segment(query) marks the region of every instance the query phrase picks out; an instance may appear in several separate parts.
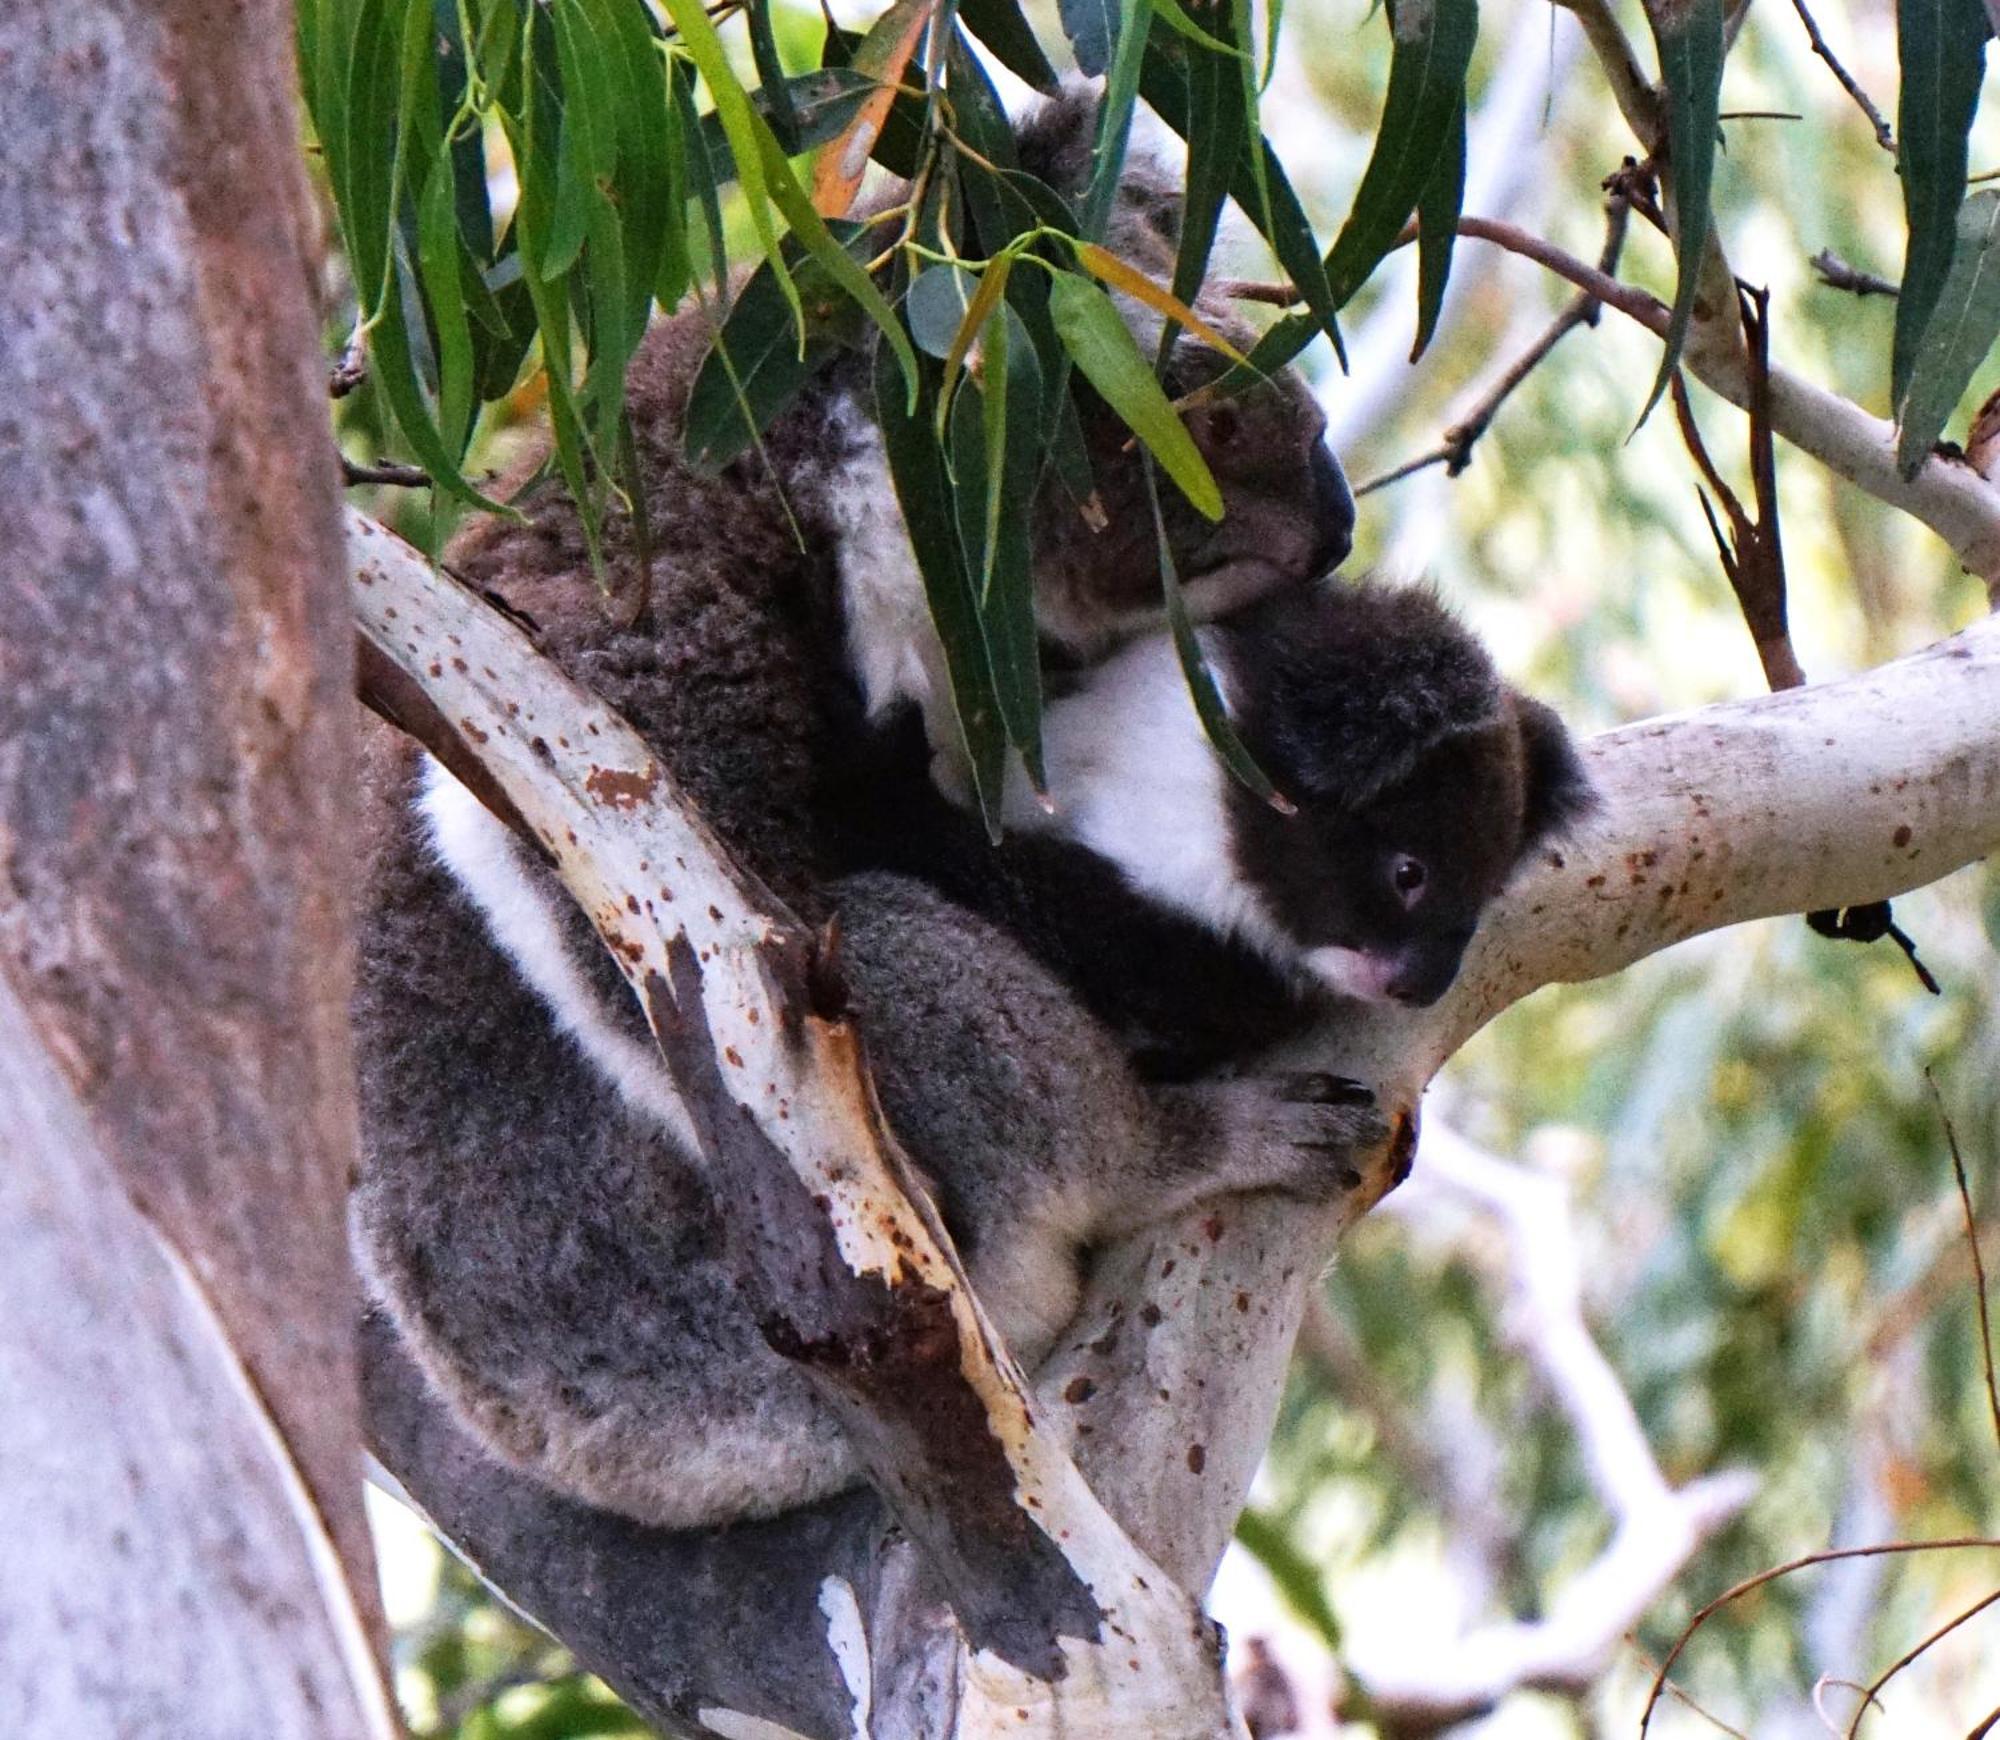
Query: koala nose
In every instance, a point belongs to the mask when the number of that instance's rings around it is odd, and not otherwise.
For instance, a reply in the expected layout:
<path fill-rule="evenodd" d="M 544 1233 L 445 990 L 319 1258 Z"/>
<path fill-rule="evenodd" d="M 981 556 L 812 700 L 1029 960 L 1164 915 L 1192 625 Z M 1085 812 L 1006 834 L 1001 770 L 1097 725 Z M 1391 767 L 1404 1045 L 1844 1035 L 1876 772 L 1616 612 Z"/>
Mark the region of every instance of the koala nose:
<path fill-rule="evenodd" d="M 1318 537 L 1310 573 L 1316 576 L 1335 569 L 1351 551 L 1356 506 L 1344 473 L 1329 447 L 1323 441 L 1315 445 L 1310 462 L 1312 506 Z"/>

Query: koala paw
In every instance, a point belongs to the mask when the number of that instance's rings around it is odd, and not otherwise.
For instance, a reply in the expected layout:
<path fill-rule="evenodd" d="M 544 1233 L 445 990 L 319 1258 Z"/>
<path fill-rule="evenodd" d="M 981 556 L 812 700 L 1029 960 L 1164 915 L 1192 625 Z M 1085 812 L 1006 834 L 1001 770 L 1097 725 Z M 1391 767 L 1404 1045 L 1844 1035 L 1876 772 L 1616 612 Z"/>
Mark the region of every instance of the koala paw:
<path fill-rule="evenodd" d="M 1277 1189 L 1314 1200 L 1326 1200 L 1361 1185 L 1360 1156 L 1388 1142 L 1391 1126 L 1373 1094 L 1363 1083 L 1321 1072 L 1291 1072 L 1207 1084 L 1200 1090 L 1219 1121 L 1224 1152 L 1220 1166 L 1233 1190 Z"/>

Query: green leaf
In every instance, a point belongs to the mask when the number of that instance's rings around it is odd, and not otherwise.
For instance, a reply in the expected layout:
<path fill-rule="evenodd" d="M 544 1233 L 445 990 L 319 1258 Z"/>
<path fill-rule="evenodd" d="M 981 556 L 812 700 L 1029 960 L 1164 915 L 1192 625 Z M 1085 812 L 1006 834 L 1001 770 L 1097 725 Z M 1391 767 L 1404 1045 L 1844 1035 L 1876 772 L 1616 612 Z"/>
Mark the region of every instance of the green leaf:
<path fill-rule="evenodd" d="M 1110 65 L 1098 113 L 1092 177 L 1081 208 L 1081 239 L 1101 241 L 1121 183 L 1138 87 L 1151 20 L 1151 0 L 1124 0 L 1124 14 L 1117 27 L 1116 51 Z"/>
<path fill-rule="evenodd" d="M 1307 306 L 1307 312 L 1276 322 L 1252 352 L 1251 361 L 1260 373 L 1270 373 L 1290 362 L 1318 332 L 1326 332 L 1344 365 L 1344 351 L 1319 246 L 1301 206 L 1270 145 L 1259 136 L 1253 154 L 1241 152 L 1231 166 L 1230 193 L 1261 233 Z M 1180 43 L 1149 43 L 1140 89 L 1150 107 L 1185 141 L 1193 130 L 1188 55 Z M 1261 183 L 1253 172 L 1252 163 L 1260 161 L 1264 172 Z"/>
<path fill-rule="evenodd" d="M 1964 202 L 1956 224 L 1954 249 L 1920 345 L 1903 400 L 1899 406 L 1898 464 L 1905 478 L 1911 478 L 1924 463 L 1977 370 L 2000 337 L 2000 191 L 1981 190 Z"/>
<path fill-rule="evenodd" d="M 978 277 L 963 267 L 936 265 L 924 268 L 911 285 L 903 305 L 909 329 L 918 347 L 934 357 L 949 357 L 978 287 Z"/>
<path fill-rule="evenodd" d="M 919 379 L 916 353 L 899 318 L 862 264 L 839 244 L 797 180 L 761 115 L 749 116 L 753 134 L 762 153 L 765 181 L 769 196 L 791 228 L 792 234 L 810 257 L 824 268 L 829 278 L 869 316 L 904 374 L 912 404 L 917 396 Z M 803 346 L 807 318 L 795 299 L 794 312 L 799 321 Z"/>
<path fill-rule="evenodd" d="M 344 100 L 348 133 L 341 153 L 347 166 L 341 212 L 350 265 L 364 319 L 373 317 L 390 291 L 389 241 L 395 207 L 402 26 L 406 16 L 406 0 L 364 0 L 356 22 Z"/>
<path fill-rule="evenodd" d="M 1326 258 L 1325 269 L 1334 306 L 1345 306 L 1394 244 L 1448 152 L 1452 122 L 1463 105 L 1467 72 L 1477 32 L 1476 0 L 1398 0 L 1391 10 L 1392 46 L 1390 74 L 1381 123 L 1351 211 Z"/>
<path fill-rule="evenodd" d="M 788 269 L 783 262 L 771 213 L 775 190 L 771 184 L 772 163 L 810 211 L 768 127 L 734 74 L 723 44 L 701 0 L 664 0 L 682 43 L 704 81 L 730 147 L 749 216 L 763 246 L 765 258 L 774 263 L 779 288 L 786 295 L 803 336 L 805 321 Z M 801 229 L 789 211 L 784 214 L 797 233 Z"/>
<path fill-rule="evenodd" d="M 468 445 L 475 411 L 476 365 L 467 296 L 461 284 L 462 247 L 459 232 L 453 157 L 447 147 L 432 167 L 419 202 L 417 258 L 421 282 L 432 317 L 438 357 L 438 427 L 445 450 L 462 459 Z"/>
<path fill-rule="evenodd" d="M 1003 65 L 1041 93 L 1053 96 L 1059 88 L 1059 78 L 1022 12 L 1018 0 L 959 0 L 956 14 L 965 27 L 985 45 Z"/>
<path fill-rule="evenodd" d="M 1723 0 L 1652 0 L 1648 12 L 1656 42 L 1663 82 L 1668 133 L 1668 167 L 1674 220 L 1677 281 L 1659 370 L 1639 418 L 1642 423 L 1663 394 L 1678 363 L 1693 312 L 1710 224 L 1710 191 L 1720 123 L 1720 89 L 1726 49 Z"/>
<path fill-rule="evenodd" d="M 748 0 L 745 11 L 754 64 L 759 76 L 759 94 L 765 98 L 767 119 L 782 149 L 789 157 L 802 150 L 798 117 L 792 105 L 790 89 L 778 51 L 771 21 L 771 0 Z"/>
<path fill-rule="evenodd" d="M 954 705 L 966 745 L 975 792 L 990 832 L 997 840 L 1007 744 L 984 631 L 953 514 L 948 472 L 933 429 L 936 363 L 919 364 L 920 389 L 916 405 L 911 407 L 890 354 L 885 346 L 877 351 L 874 376 L 876 413 L 898 499 L 923 579 L 932 619 L 942 644 Z"/>
<path fill-rule="evenodd" d="M 1214 522 L 1224 513 L 1220 491 L 1204 459 L 1111 299 L 1090 281 L 1073 273 L 1054 272 L 1049 311 L 1067 352 L 1097 392 L 1137 436 L 1200 513 Z"/>
<path fill-rule="evenodd" d="M 1240 70 L 1212 53 L 1188 56 L 1186 127 L 1188 159 L 1181 231 L 1171 286 L 1174 296 L 1184 302 L 1194 302 L 1204 283 L 1222 208 L 1228 194 L 1231 177 L 1246 157 L 1245 147 L 1251 132 Z"/>
<path fill-rule="evenodd" d="M 1236 732 L 1204 654 L 1182 591 L 1151 464 L 1145 466 L 1149 503 L 1154 521 L 1166 612 L 1179 663 L 1204 732 L 1231 774 L 1258 798 L 1290 814 L 1294 808 L 1269 781 Z"/>
<path fill-rule="evenodd" d="M 1119 0 L 1058 0 L 1058 14 L 1062 29 L 1071 46 L 1079 71 L 1090 78 L 1102 75 L 1108 69 L 1120 33 Z"/>
<path fill-rule="evenodd" d="M 554 29 L 562 93 L 560 130 L 552 224 L 540 265 L 544 274 L 554 278 L 566 272 L 580 254 L 591 219 L 593 201 L 603 198 L 600 190 L 614 175 L 617 152 L 610 74 L 595 31 L 577 0 L 556 0 L 547 10 Z"/>
<path fill-rule="evenodd" d="M 760 265 L 740 290 L 694 381 L 684 420 L 684 444 L 692 464 L 715 469 L 747 450 L 828 359 L 839 340 L 858 341 L 861 332 L 850 303 L 838 304 L 850 317 L 813 328 L 802 356 L 790 310 L 768 262 Z M 829 288 L 816 263 L 798 265 L 797 282 L 809 305 L 820 306 Z M 867 231 L 860 225 L 841 221 L 837 230 L 847 246 L 860 252 L 868 248 Z"/>
<path fill-rule="evenodd" d="M 1462 102 L 1449 130 L 1446 153 L 1418 208 L 1419 237 L 1418 323 L 1410 361 L 1418 360 L 1434 335 L 1443 304 L 1462 206 L 1466 167 L 1465 109 Z"/>
<path fill-rule="evenodd" d="M 1907 229 L 1906 251 L 1894 323 L 1891 364 L 1892 399 L 1902 403 L 1954 254 L 1954 233 L 1967 183 L 1968 137 L 1982 84 L 1989 25 L 1981 0 L 1896 0 L 1900 83 L 1896 132 Z"/>
<path fill-rule="evenodd" d="M 724 223 L 720 204 L 717 162 L 702 121 L 694 105 L 692 82 L 677 55 L 669 65 L 669 94 L 679 119 L 689 183 L 703 213 L 708 253 L 716 297 L 725 300 L 728 268 Z M 720 122 L 712 115 L 717 131 L 720 136 Z M 734 174 L 733 159 L 729 164 L 730 176 Z"/>

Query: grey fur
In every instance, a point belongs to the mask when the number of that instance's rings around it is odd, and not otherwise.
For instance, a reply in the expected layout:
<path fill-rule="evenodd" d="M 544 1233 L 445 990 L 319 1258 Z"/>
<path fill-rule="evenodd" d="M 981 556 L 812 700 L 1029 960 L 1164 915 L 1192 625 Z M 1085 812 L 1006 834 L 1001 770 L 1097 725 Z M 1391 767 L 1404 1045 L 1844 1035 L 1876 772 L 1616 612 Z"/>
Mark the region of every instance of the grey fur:
<path fill-rule="evenodd" d="M 543 651 L 623 713 L 658 752 L 732 854 L 809 922 L 842 917 L 846 966 L 889 1122 L 927 1175 L 1001 1330 L 1031 1363 L 1072 1310 L 1085 1249 L 1218 1192 L 1276 1187 L 1319 1198 L 1352 1185 L 1351 1150 L 1383 1134 L 1373 1103 L 1347 1085 L 1309 1076 L 1161 1088 L 1141 1082 L 1114 1036 L 1011 937 L 913 880 L 862 873 L 846 790 L 869 734 L 843 649 L 848 580 L 840 564 L 870 437 L 841 364 L 766 433 L 765 453 L 704 474 L 683 458 L 680 421 L 707 329 L 686 317 L 657 326 L 633 363 L 628 397 L 647 489 L 650 566 L 621 519 L 605 531 L 617 598 L 598 595 L 574 512 L 551 491 L 524 520 L 476 523 L 450 552 L 456 568 L 532 622 Z M 649 1045 L 624 984 L 551 875 L 511 841 L 494 848 L 522 892 L 515 916 L 553 930 L 579 1009 L 562 1024 L 495 939 L 492 917 L 440 860 L 418 821 L 415 752 L 376 728 L 369 741 L 369 865 L 355 1010 L 365 1140 L 354 1214 L 364 1271 L 430 1381 L 495 1451 L 567 1493 L 651 1522 L 684 1527 L 781 1510 L 853 1479 L 846 1446 L 801 1379 L 767 1345 L 740 1298 L 718 1236 L 731 1191 L 574 1036 L 582 1020 Z M 1306 578 L 1345 542 L 1345 489 L 1319 441 L 1321 418 L 1300 383 L 1287 376 L 1191 418 L 1232 511 L 1218 529 L 1170 509 L 1192 596 L 1213 612 Z M 1108 527 L 1091 533 L 1073 503 L 1040 503 L 1036 596 L 1045 634 L 1085 658 L 1145 619 L 1157 590 L 1154 545 L 1130 442 L 1107 422 L 1090 437 Z M 1152 184 L 1135 182 L 1113 241 L 1132 259 L 1171 262 Z M 1176 365 L 1192 377 L 1214 366 L 1192 351 Z"/>

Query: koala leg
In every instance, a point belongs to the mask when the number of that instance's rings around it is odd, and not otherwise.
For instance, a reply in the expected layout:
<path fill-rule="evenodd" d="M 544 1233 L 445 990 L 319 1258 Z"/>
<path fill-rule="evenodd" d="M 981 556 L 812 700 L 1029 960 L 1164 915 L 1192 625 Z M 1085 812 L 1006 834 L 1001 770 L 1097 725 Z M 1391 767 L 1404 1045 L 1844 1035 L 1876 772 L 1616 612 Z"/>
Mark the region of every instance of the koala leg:
<path fill-rule="evenodd" d="M 1355 1150 L 1386 1139 L 1386 1125 L 1365 1088 L 1330 1076 L 1289 1075 L 1174 1086 L 1145 1084 L 1116 1038 L 1012 938 L 916 881 L 870 872 L 836 884 L 847 976 L 877 1089 L 890 1125 L 930 1182 L 981 1298 L 1016 1354 L 1032 1365 L 1076 1310 L 1086 1248 L 1177 1213 L 1204 1196 L 1276 1188 L 1323 1200 L 1359 1182 Z"/>

